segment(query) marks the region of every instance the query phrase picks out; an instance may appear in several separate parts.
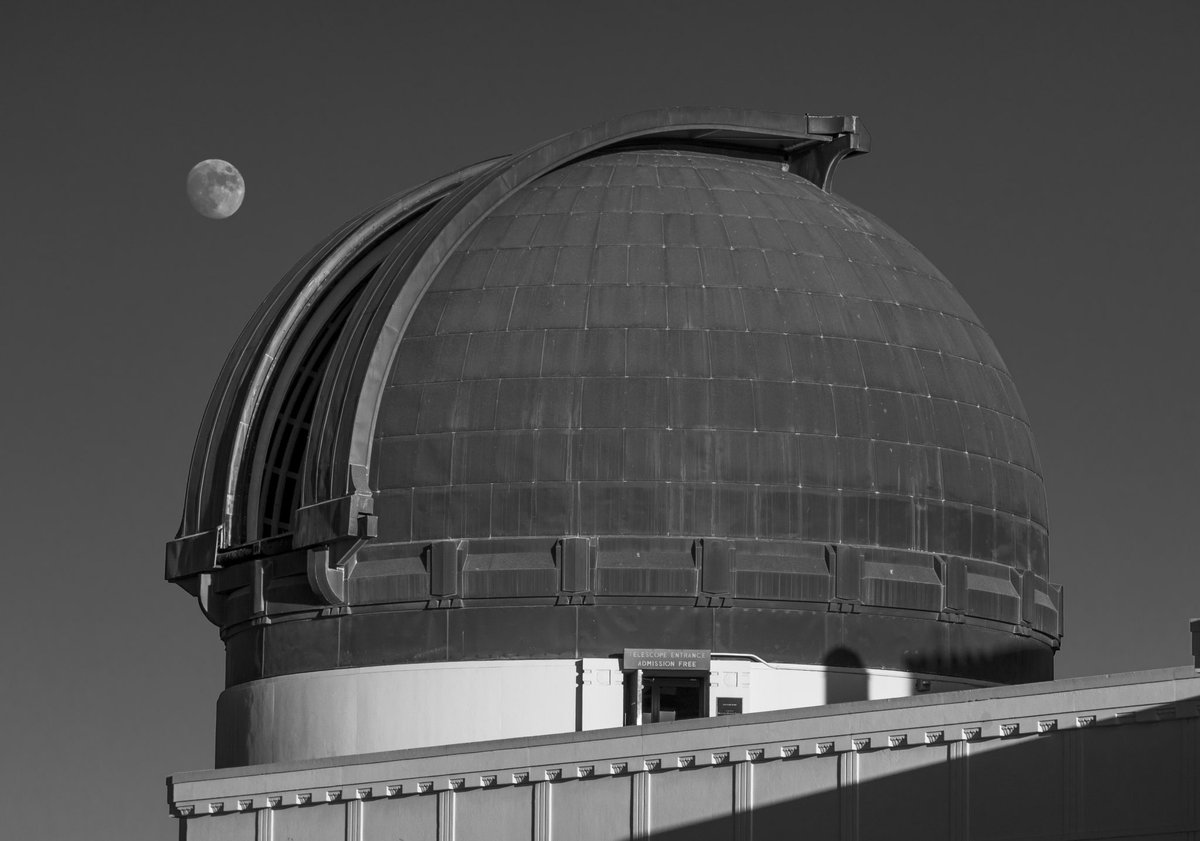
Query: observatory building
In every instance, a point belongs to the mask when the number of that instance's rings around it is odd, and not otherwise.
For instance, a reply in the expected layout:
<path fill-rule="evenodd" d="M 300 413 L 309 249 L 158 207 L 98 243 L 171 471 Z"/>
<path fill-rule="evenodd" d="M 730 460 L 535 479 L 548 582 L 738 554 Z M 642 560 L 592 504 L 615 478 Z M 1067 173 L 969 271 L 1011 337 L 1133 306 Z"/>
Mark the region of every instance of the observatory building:
<path fill-rule="evenodd" d="M 794 117 L 725 109 L 666 109 L 607 122 L 437 179 L 368 210 L 322 242 L 271 292 L 232 350 L 206 411 L 191 464 L 182 529 L 167 548 L 167 578 L 194 594 L 226 644 L 226 686 L 217 704 L 216 771 L 173 777 L 171 800 L 187 838 L 661 838 L 674 828 L 712 838 L 777 837 L 780 803 L 819 826 L 828 805 L 843 837 L 870 837 L 867 781 L 876 756 L 896 785 L 930 789 L 928 773 L 950 786 L 944 818 L 962 834 L 974 808 L 953 782 L 971 741 L 1057 732 L 1110 695 L 1110 683 L 1049 682 L 1062 630 L 1062 589 L 1050 581 L 1045 493 L 1029 423 L 1008 369 L 974 313 L 936 268 L 884 222 L 829 191 L 841 159 L 868 151 L 868 135 L 855 117 Z M 1123 684 L 1128 706 L 1161 710 L 1195 680 L 1190 669 Z M 1039 758 L 1062 740 L 1024 739 Z M 1012 725 L 1004 703 L 1024 710 Z"/>

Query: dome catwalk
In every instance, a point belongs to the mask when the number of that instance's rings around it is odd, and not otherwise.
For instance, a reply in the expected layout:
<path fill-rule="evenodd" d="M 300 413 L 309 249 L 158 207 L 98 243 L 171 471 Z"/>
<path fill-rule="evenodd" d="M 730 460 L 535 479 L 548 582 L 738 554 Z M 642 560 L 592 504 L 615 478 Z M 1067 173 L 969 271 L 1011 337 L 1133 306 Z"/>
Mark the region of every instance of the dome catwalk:
<path fill-rule="evenodd" d="M 855 117 L 796 117 L 729 109 L 680 108 L 634 114 L 461 170 L 382 203 L 333 233 L 276 286 L 232 350 L 205 414 L 192 462 L 182 527 L 167 549 L 167 577 L 195 594 L 227 644 L 227 688 L 219 705 L 218 763 L 227 765 L 353 752 L 356 743 L 399 747 L 627 723 L 628 648 L 678 648 L 756 665 L 743 697 L 746 711 L 809 704 L 800 675 L 868 673 L 874 696 L 984 683 L 1048 680 L 1061 631 L 1061 589 L 1048 581 L 1047 517 L 1040 467 L 1024 408 L 1002 359 L 968 304 L 916 249 L 880 220 L 827 190 L 838 162 L 868 149 L 868 136 Z M 334 696 L 358 711 L 305 736 L 294 730 L 306 707 Z M 399 706 L 421 726 L 391 722 Z"/>

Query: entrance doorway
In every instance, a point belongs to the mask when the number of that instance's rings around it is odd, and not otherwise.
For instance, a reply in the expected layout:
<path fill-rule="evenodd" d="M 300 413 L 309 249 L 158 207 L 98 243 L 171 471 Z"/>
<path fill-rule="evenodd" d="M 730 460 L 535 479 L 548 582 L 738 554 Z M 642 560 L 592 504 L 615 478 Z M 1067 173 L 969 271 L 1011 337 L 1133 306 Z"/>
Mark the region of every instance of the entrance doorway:
<path fill-rule="evenodd" d="M 667 722 L 708 716 L 708 674 L 692 677 L 643 673 L 639 688 L 636 679 L 626 681 L 626 725 Z M 638 720 L 640 699 L 640 723 Z"/>

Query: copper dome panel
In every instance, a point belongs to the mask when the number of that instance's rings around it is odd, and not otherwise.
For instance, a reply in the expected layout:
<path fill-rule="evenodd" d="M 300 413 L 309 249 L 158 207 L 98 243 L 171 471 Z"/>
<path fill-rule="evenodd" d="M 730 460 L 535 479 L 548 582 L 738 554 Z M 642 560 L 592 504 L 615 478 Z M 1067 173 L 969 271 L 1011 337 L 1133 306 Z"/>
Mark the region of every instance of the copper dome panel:
<path fill-rule="evenodd" d="M 770 162 L 682 149 L 612 151 L 570 163 L 527 184 L 481 221 L 450 255 L 412 314 L 382 398 L 371 474 L 382 543 L 528 536 L 605 535 L 706 537 L 833 543 L 949 554 L 1047 574 L 1046 515 L 1040 469 L 1025 413 L 1006 368 L 974 314 L 945 278 L 909 243 L 871 215 Z"/>

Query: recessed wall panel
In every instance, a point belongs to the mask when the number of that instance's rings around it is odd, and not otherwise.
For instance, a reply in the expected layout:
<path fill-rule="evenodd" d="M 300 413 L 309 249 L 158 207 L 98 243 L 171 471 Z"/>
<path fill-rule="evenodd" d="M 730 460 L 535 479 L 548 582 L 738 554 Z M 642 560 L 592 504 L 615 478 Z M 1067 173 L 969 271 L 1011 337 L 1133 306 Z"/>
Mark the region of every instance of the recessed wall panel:
<path fill-rule="evenodd" d="M 455 793 L 455 841 L 525 841 L 532 838 L 533 802 L 534 785 L 510 786 L 471 790 Z"/>
<path fill-rule="evenodd" d="M 553 783 L 551 787 L 551 838 L 575 841 L 624 841 L 630 837 L 631 776 L 621 775 L 569 780 Z"/>
<path fill-rule="evenodd" d="M 346 803 L 318 803 L 317 804 L 277 809 L 273 815 L 274 827 L 273 837 L 282 841 L 344 841 L 346 833 Z"/>
<path fill-rule="evenodd" d="M 1194 754 L 1194 732 L 1191 739 L 1185 738 L 1185 728 L 1195 728 L 1195 719 L 1086 729 L 1078 731 L 1079 797 L 1084 830 L 1093 832 L 1122 830 L 1165 831 L 1184 828 L 1197 800 L 1196 758 L 1186 756 L 1190 746 Z"/>
<path fill-rule="evenodd" d="M 401 839 L 435 839 L 437 835 L 437 794 L 418 795 L 414 794 L 385 799 L 368 800 L 363 802 L 363 832 L 362 841 L 397 841 Z"/>
<path fill-rule="evenodd" d="M 930 839 L 949 837 L 949 775 L 948 748 L 944 746 L 918 746 L 906 749 L 869 751 L 856 754 L 854 760 L 858 766 L 858 781 L 856 798 L 859 841 L 893 841 L 897 838 Z"/>
<path fill-rule="evenodd" d="M 980 841 L 1000 841 L 1044 837 L 1057 837 L 1064 827 L 1063 794 L 1063 738 L 1030 737 L 1010 740 L 996 740 L 966 744 L 970 783 L 968 797 L 971 826 L 971 838 Z"/>
<path fill-rule="evenodd" d="M 733 779 L 733 765 L 684 768 L 651 774 L 651 837 L 674 831 L 685 831 L 689 841 L 732 841 L 734 800 Z M 693 761 L 702 762 L 711 758 L 699 755 Z"/>
<path fill-rule="evenodd" d="M 753 772 L 753 841 L 774 841 L 785 838 L 838 839 L 840 824 L 837 757 L 810 756 L 802 759 L 773 761 L 756 765 Z"/>

